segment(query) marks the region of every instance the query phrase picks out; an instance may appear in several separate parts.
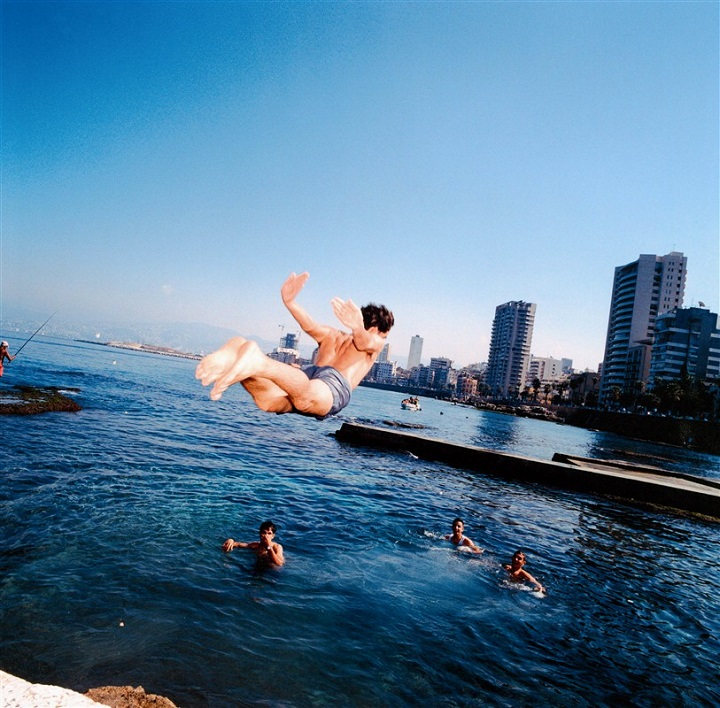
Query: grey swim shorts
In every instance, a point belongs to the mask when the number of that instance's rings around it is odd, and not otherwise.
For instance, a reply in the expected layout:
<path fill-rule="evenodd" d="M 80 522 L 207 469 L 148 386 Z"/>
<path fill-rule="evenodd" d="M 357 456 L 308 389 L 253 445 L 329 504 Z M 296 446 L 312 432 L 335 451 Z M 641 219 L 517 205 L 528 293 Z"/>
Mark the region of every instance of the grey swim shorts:
<path fill-rule="evenodd" d="M 328 366 L 316 366 L 312 365 L 302 369 L 308 378 L 321 380 L 330 388 L 333 400 L 333 404 L 329 412 L 324 416 L 314 416 L 320 419 L 336 414 L 345 407 L 349 403 L 351 395 L 351 390 L 350 385 L 346 378 L 339 373 L 335 368 Z"/>

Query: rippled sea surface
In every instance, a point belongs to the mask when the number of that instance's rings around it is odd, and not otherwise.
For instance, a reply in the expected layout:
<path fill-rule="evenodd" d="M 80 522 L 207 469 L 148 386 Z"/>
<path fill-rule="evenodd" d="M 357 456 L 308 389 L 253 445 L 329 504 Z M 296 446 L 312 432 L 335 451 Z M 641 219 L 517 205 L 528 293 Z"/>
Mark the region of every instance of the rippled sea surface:
<path fill-rule="evenodd" d="M 257 411 L 239 386 L 215 404 L 193 377 L 194 362 L 60 340 L 36 339 L 7 368 L 0 385 L 24 383 L 74 389 L 81 413 L 1 418 L 0 668 L 29 680 L 85 690 L 91 686 L 139 684 L 184 706 L 561 705 L 719 705 L 720 641 L 720 523 L 530 485 L 516 484 L 396 453 L 342 445 L 332 436 L 343 421 L 416 423 L 427 427 L 420 433 L 543 458 L 559 451 L 589 456 L 633 459 L 709 477 L 720 478 L 720 458 L 555 424 L 514 418 L 425 399 L 421 413 L 400 410 L 401 394 L 360 388 L 341 416 L 320 422 L 298 416 L 274 416 Z M 255 540 L 260 521 L 274 520 L 288 561 L 282 570 L 257 570 L 248 551 L 221 552 L 223 539 Z M 548 588 L 545 597 L 506 583 L 501 567 L 518 547 L 527 551 L 527 569 Z M 455 515 L 465 518 L 467 535 L 487 550 L 479 557 L 456 552 L 443 539 Z"/>

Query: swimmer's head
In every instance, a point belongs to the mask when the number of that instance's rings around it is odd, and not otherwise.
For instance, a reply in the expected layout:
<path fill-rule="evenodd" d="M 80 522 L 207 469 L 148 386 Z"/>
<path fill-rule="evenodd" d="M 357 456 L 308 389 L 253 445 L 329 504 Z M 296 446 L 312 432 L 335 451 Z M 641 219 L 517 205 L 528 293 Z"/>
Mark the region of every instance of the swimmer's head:
<path fill-rule="evenodd" d="M 276 528 L 275 524 L 271 521 L 265 521 L 260 524 L 259 531 L 262 536 L 266 531 L 270 531 L 274 535 L 276 532 Z"/>
<path fill-rule="evenodd" d="M 8 347 L 9 345 L 7 341 L 2 341 L 0 345 L 2 347 Z"/>
<path fill-rule="evenodd" d="M 453 531 L 457 531 L 461 534 L 464 529 L 464 521 L 460 518 L 458 517 L 453 520 L 452 525 Z"/>
<path fill-rule="evenodd" d="M 377 305 L 370 303 L 360 308 L 363 316 L 364 328 L 367 330 L 373 327 L 377 327 L 379 332 L 387 334 L 394 324 L 394 314 L 383 305 Z"/>
<path fill-rule="evenodd" d="M 512 564 L 515 566 L 521 566 L 526 563 L 526 559 L 525 555 L 521 550 L 517 550 L 513 555 L 512 560 Z"/>

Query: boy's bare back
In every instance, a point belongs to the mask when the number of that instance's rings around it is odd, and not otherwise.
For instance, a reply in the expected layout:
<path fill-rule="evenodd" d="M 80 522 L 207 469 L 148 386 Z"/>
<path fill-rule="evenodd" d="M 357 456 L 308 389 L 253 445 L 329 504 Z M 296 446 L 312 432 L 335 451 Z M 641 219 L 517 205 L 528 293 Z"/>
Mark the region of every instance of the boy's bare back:
<path fill-rule="evenodd" d="M 350 383 L 353 389 L 360 383 L 372 366 L 377 356 L 377 352 L 372 353 L 358 350 L 354 343 L 353 335 L 339 330 L 335 330 L 319 343 L 316 361 L 317 366 L 331 366 L 341 373 Z"/>

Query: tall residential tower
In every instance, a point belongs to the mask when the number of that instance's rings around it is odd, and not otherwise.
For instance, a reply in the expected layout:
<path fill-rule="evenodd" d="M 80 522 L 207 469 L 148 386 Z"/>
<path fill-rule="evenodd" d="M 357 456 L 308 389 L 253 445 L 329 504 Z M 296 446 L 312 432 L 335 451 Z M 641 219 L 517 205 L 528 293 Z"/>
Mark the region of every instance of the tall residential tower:
<path fill-rule="evenodd" d="M 409 370 L 420 365 L 423 345 L 423 338 L 419 335 L 414 335 L 410 341 L 410 346 L 407 363 L 407 369 Z"/>
<path fill-rule="evenodd" d="M 626 265 L 616 267 L 614 278 L 601 380 L 600 397 L 603 401 L 615 386 L 622 391 L 636 391 L 637 382 L 647 382 L 649 373 L 651 352 L 657 316 L 682 306 L 686 275 L 687 259 L 681 252 L 672 252 L 664 256 L 644 254 L 635 261 Z"/>
<path fill-rule="evenodd" d="M 492 395 L 506 396 L 510 393 L 517 393 L 523 388 L 529 363 L 536 304 L 522 301 L 512 301 L 496 307 L 496 314 L 493 322 L 486 381 Z"/>

